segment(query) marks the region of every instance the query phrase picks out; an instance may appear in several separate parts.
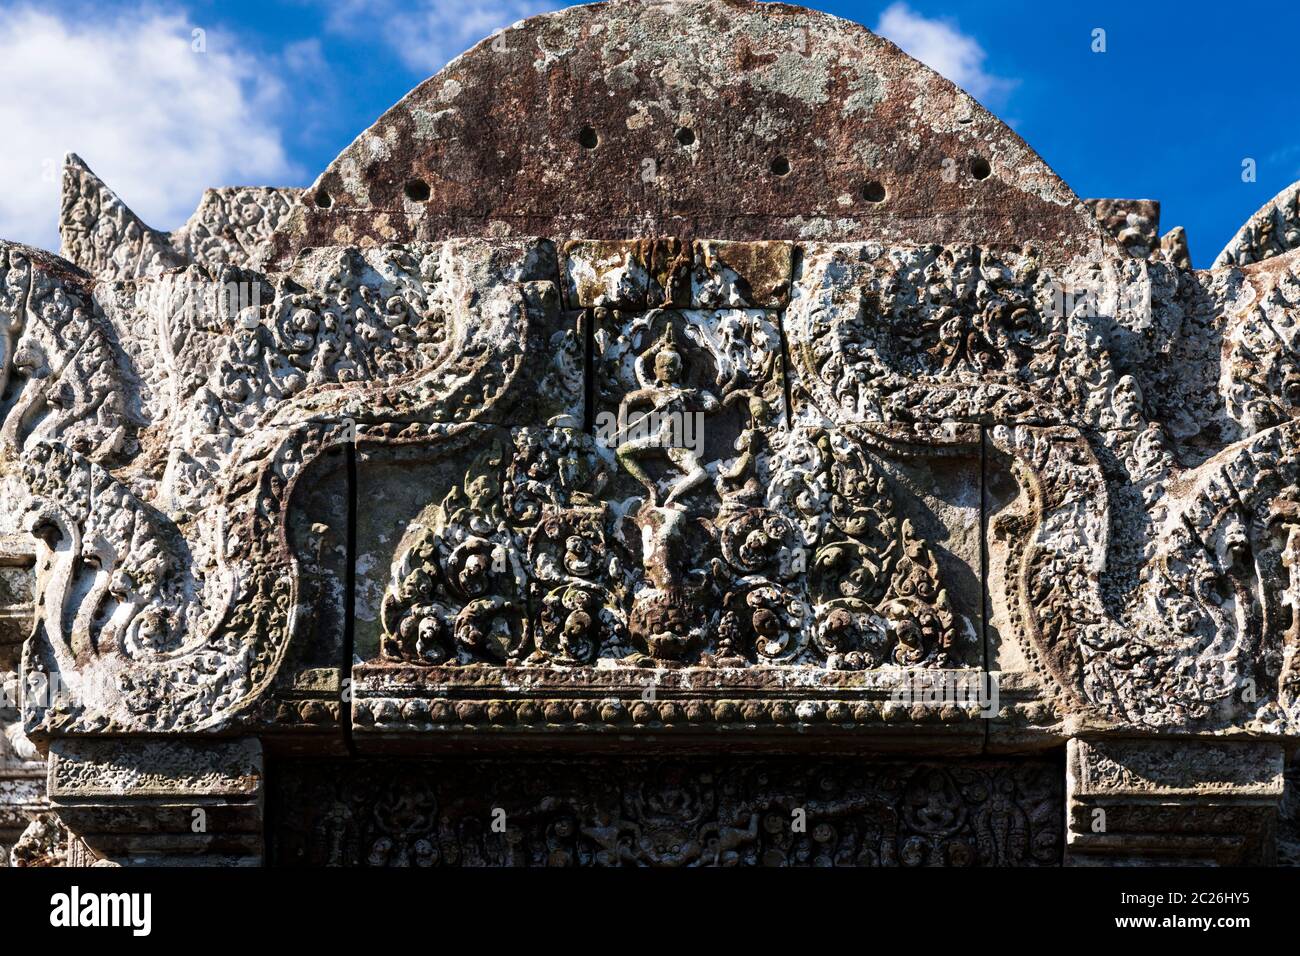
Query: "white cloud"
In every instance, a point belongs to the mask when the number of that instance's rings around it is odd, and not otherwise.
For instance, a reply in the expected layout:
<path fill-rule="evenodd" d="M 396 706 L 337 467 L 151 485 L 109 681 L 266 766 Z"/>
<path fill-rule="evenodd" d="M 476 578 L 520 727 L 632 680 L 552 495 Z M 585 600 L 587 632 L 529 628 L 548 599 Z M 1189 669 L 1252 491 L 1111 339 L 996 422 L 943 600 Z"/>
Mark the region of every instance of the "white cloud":
<path fill-rule="evenodd" d="M 237 49 L 231 37 L 208 30 L 205 53 L 192 50 L 192 24 L 183 16 L 144 7 L 108 15 L 84 8 L 57 14 L 28 5 L 0 11 L 0 126 L 6 144 L 0 152 L 0 238 L 56 249 L 62 158 L 67 151 L 77 152 L 150 226 L 174 229 L 193 211 L 205 186 L 282 183 L 297 173 L 286 156 L 273 113 L 284 95 L 273 66 Z"/>
<path fill-rule="evenodd" d="M 457 2 L 436 0 L 330 0 L 329 28 L 338 34 L 355 34 L 363 24 L 368 31 L 378 24 L 383 39 L 412 70 L 432 74 L 454 58 L 489 35 L 520 20 L 567 5 L 556 0 L 461 0 Z"/>
<path fill-rule="evenodd" d="M 924 63 L 978 99 L 995 99 L 1009 91 L 1015 85 L 1013 81 L 989 74 L 984 67 L 986 53 L 977 40 L 961 32 L 953 20 L 925 18 L 900 0 L 884 10 L 875 29 L 876 33 L 889 39 L 910 55 Z"/>

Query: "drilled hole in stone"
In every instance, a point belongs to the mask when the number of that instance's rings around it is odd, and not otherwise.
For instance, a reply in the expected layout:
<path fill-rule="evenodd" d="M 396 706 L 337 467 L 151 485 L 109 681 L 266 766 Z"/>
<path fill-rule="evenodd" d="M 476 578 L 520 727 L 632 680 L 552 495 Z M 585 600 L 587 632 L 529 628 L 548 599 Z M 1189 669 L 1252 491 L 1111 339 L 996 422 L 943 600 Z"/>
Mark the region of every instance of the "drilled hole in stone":
<path fill-rule="evenodd" d="M 982 157 L 973 157 L 970 162 L 970 171 L 972 176 L 977 180 L 982 180 L 988 178 L 991 174 L 992 170 L 988 161 Z"/>
<path fill-rule="evenodd" d="M 783 156 L 778 156 L 771 161 L 771 169 L 772 173 L 778 176 L 785 176 L 789 174 L 791 170 L 791 166 L 789 160 Z"/>
<path fill-rule="evenodd" d="M 877 181 L 869 181 L 863 188 L 863 197 L 867 202 L 874 203 L 881 203 L 886 199 L 887 193 L 883 185 Z"/>
<path fill-rule="evenodd" d="M 600 140 L 598 135 L 594 128 L 587 126 L 581 130 L 578 137 L 578 141 L 581 146 L 589 150 L 595 149 L 599 144 Z"/>
<path fill-rule="evenodd" d="M 317 207 L 322 208 L 329 208 L 332 203 L 332 199 L 328 192 L 322 189 L 315 194 L 314 200 Z"/>
<path fill-rule="evenodd" d="M 696 136 L 693 130 L 688 127 L 681 127 L 675 132 L 675 137 L 680 145 L 687 148 L 696 142 Z"/>
<path fill-rule="evenodd" d="M 430 186 L 423 180 L 416 179 L 406 182 L 404 189 L 405 195 L 411 200 L 415 202 L 426 202 L 430 197 L 431 193 Z"/>

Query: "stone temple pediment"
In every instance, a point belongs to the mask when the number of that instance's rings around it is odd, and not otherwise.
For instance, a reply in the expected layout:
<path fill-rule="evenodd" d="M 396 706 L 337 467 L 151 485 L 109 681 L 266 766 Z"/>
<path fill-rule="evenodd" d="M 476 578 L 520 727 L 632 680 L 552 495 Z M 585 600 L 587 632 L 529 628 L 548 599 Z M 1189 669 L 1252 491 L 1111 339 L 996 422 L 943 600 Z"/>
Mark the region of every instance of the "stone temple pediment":
<path fill-rule="evenodd" d="M 0 635 L 23 700 L 8 713 L 14 780 L 48 772 L 47 807 L 69 828 L 73 860 L 151 861 L 174 852 L 208 862 L 273 862 L 709 864 L 827 861 L 853 864 L 1263 861 L 1274 858 L 1284 756 L 1299 735 L 1300 293 L 1291 192 L 1258 213 L 1209 271 L 1191 269 L 1181 231 L 1158 237 L 1158 203 L 1080 200 L 1016 134 L 962 91 L 861 26 L 777 3 L 618 1 L 532 18 L 488 38 L 409 93 L 303 189 L 215 188 L 177 232 L 148 227 L 76 156 L 65 166 L 61 256 L 1 243 L 0 596 L 14 592 Z M 223 807 L 226 831 L 167 842 L 119 807 L 183 794 Z M 789 801 L 811 794 L 835 845 L 768 824 Z M 264 831 L 265 801 L 312 805 L 315 817 Z M 477 817 L 495 805 L 525 821 L 507 847 Z M 382 808 L 401 793 L 421 795 L 423 824 Z M 465 760 L 463 786 L 438 773 L 439 760 Z M 988 819 L 995 798 L 1017 822 L 1003 833 Z M 1115 808 L 1115 830 L 1089 829 L 1095 809 Z M 918 807 L 949 803 L 951 827 Z"/>

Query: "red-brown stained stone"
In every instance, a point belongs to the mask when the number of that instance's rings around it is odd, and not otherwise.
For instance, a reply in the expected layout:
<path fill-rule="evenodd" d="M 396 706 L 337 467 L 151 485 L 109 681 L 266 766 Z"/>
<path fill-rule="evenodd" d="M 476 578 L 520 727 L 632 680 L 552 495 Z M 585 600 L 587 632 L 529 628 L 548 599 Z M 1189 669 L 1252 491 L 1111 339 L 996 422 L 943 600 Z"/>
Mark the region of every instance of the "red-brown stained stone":
<path fill-rule="evenodd" d="M 532 18 L 487 39 L 411 92 L 326 168 L 276 239 L 275 256 L 283 263 L 302 247 L 466 236 L 545 235 L 552 238 L 623 239 L 659 236 L 745 240 L 884 241 L 894 243 L 1036 243 L 1050 256 L 1113 245 L 1077 197 L 1015 133 L 949 82 L 859 25 L 801 8 L 740 0 L 619 0 Z"/>

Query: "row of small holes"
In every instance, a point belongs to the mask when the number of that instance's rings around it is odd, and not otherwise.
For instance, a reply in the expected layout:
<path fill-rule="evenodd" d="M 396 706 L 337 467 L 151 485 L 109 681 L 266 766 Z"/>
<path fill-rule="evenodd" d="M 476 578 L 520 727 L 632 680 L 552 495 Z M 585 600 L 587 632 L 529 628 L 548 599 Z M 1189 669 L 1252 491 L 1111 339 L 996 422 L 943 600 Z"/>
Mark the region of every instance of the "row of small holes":
<path fill-rule="evenodd" d="M 420 203 L 427 202 L 431 196 L 431 189 L 427 182 L 420 179 L 414 179 L 407 182 L 404 186 L 404 192 L 407 198 L 414 202 Z M 316 206 L 323 209 L 329 208 L 332 204 L 332 198 L 326 190 L 322 189 L 315 194 L 314 201 Z"/>
<path fill-rule="evenodd" d="M 405 194 L 410 201 L 421 203 L 429 200 L 431 193 L 429 185 L 422 180 L 416 179 L 407 182 L 404 187 Z M 863 187 L 862 196 L 866 201 L 875 204 L 884 202 L 888 195 L 885 187 L 877 181 L 870 181 Z M 989 177 L 992 171 L 989 162 L 982 157 L 973 157 L 968 165 L 973 179 L 983 180 Z M 594 150 L 600 144 L 599 136 L 592 127 L 584 127 L 579 134 L 578 141 L 585 149 Z M 777 156 L 770 162 L 771 173 L 779 177 L 786 177 L 791 171 L 791 164 L 785 156 Z M 688 147 L 696 142 L 695 132 L 686 126 L 676 130 L 675 137 L 681 146 Z M 315 194 L 315 203 L 320 208 L 330 208 L 333 198 L 323 189 Z"/>
<path fill-rule="evenodd" d="M 969 167 L 972 177 L 977 180 L 987 179 L 992 173 L 990 162 L 982 157 L 974 157 L 970 160 Z M 885 189 L 880 183 L 873 181 L 866 184 L 863 191 L 863 196 L 867 201 L 875 203 L 883 202 L 886 197 Z M 596 149 L 600 143 L 599 135 L 594 128 L 587 126 L 580 131 L 578 141 L 585 149 L 592 150 Z M 784 156 L 773 157 L 770 166 L 771 171 L 775 176 L 783 177 L 789 174 L 792 168 L 789 160 Z M 674 137 L 682 147 L 690 147 L 698 141 L 695 132 L 689 127 L 677 128 Z"/>

